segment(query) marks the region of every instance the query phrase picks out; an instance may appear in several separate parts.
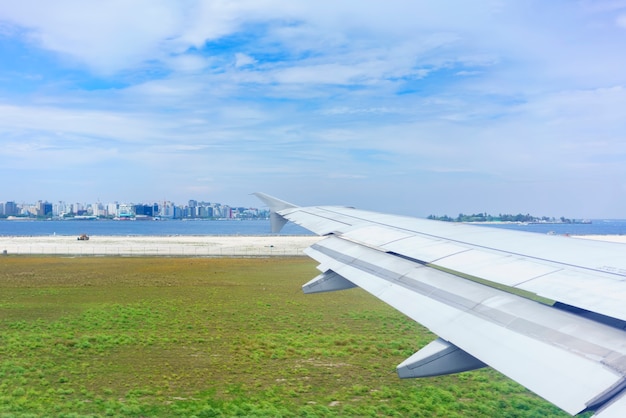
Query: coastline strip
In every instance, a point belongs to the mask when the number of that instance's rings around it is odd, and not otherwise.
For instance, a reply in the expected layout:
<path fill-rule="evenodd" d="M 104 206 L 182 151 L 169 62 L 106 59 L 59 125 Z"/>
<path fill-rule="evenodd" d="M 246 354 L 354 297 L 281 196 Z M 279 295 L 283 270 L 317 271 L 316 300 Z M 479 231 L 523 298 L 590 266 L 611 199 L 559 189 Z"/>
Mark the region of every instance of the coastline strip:
<path fill-rule="evenodd" d="M 175 236 L 90 236 L 89 240 L 81 241 L 75 236 L 58 236 L 0 236 L 0 253 L 7 255 L 58 255 L 91 256 L 173 256 L 206 257 L 255 257 L 278 256 L 304 256 L 303 250 L 322 238 L 317 236 Z"/>
<path fill-rule="evenodd" d="M 229 257 L 304 256 L 303 250 L 323 238 L 318 236 L 283 236 L 279 235 L 255 236 L 226 235 L 222 236 L 188 236 L 184 235 L 166 236 L 92 236 L 86 241 L 77 240 L 77 236 L 56 236 L 0 236 L 0 253 L 7 255 L 59 255 L 102 256 L 168 256 Z M 626 235 L 580 235 L 571 238 L 608 241 L 626 244 Z"/>

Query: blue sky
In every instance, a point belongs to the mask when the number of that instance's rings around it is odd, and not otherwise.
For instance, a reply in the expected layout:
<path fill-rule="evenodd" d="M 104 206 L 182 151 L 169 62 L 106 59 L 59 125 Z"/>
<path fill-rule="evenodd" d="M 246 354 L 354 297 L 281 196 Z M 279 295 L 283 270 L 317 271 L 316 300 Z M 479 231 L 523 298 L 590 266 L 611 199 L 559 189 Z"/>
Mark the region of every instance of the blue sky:
<path fill-rule="evenodd" d="M 276 0 L 220 1 L 24 1 L 3 4 L 0 13 L 0 201 L 135 202 L 205 200 L 247 206 L 261 206 L 250 192 L 262 191 L 302 205 L 337 204 L 417 216 L 482 212 L 594 218 L 626 218 L 626 1 L 418 1 L 414 0 L 317 2 Z"/>

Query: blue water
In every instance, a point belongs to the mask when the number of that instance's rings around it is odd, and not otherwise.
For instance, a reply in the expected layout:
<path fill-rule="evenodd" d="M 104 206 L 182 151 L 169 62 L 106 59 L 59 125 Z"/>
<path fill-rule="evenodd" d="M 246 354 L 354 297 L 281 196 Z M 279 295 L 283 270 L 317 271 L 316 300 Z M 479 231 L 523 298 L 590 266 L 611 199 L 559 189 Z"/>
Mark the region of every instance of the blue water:
<path fill-rule="evenodd" d="M 190 221 L 174 220 L 152 221 L 72 220 L 56 220 L 44 221 L 0 220 L 0 236 L 18 236 L 79 235 L 85 233 L 89 235 L 102 235 L 127 236 L 131 235 L 148 236 L 197 235 L 271 235 L 269 220 L 218 221 Z M 540 233 L 544 234 L 553 233 L 560 235 L 626 235 L 626 220 L 595 220 L 590 224 L 487 224 L 492 227 Z M 312 233 L 292 223 L 287 223 L 281 232 L 282 235 L 312 235 Z"/>
<path fill-rule="evenodd" d="M 559 235 L 622 235 L 626 234 L 626 220 L 593 220 L 591 224 L 490 224 L 487 226 L 492 227 L 540 233 L 546 234 L 551 233 Z"/>
<path fill-rule="evenodd" d="M 56 235 L 67 236 L 84 234 L 98 236 L 110 235 L 115 236 L 161 236 L 184 235 L 271 235 L 269 220 L 263 220 L 219 221 L 215 220 L 197 221 L 168 220 L 160 221 L 124 221 L 102 220 L 57 220 L 41 221 L 1 220 L 0 225 L 0 236 L 45 236 Z M 281 231 L 281 235 L 311 235 L 313 234 L 297 225 L 289 223 Z"/>

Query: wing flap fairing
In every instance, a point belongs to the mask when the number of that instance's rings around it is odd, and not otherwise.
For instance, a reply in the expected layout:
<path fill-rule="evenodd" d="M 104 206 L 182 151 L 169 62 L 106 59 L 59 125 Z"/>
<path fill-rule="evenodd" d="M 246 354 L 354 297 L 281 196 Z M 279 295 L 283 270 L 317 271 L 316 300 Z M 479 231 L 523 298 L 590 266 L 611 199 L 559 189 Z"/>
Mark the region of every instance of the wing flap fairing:
<path fill-rule="evenodd" d="M 338 291 L 356 287 L 356 285 L 331 270 L 327 270 L 302 286 L 304 294 Z"/>
<path fill-rule="evenodd" d="M 487 365 L 454 345 L 448 342 L 438 338 L 427 345 L 397 366 L 397 373 L 400 378 L 413 378 L 445 375 L 472 370 L 488 366 Z"/>

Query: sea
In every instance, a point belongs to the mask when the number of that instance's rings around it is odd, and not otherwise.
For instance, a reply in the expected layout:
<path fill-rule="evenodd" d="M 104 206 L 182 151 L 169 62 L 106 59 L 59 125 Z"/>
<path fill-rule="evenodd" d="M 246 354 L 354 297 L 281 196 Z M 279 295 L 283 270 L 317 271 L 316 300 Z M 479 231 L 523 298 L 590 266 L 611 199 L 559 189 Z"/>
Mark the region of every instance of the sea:
<path fill-rule="evenodd" d="M 269 220 L 166 220 L 154 221 L 150 220 L 140 221 L 92 220 L 0 220 L 0 236 L 52 236 L 56 235 L 67 236 L 84 234 L 98 236 L 175 236 L 186 235 L 190 236 L 199 235 L 272 235 Z M 553 224 L 539 223 L 520 224 L 516 223 L 498 223 L 480 224 L 481 226 L 501 228 L 545 234 L 568 235 L 626 235 L 626 219 L 621 220 L 593 220 L 589 223 L 574 224 L 558 223 Z M 280 234 L 285 235 L 313 235 L 310 231 L 291 223 L 287 223 Z"/>
<path fill-rule="evenodd" d="M 545 234 L 566 235 L 626 235 L 626 219 L 614 219 L 610 220 L 600 219 L 590 221 L 592 223 L 498 223 L 485 224 L 490 227 L 501 228 Z"/>
<path fill-rule="evenodd" d="M 125 220 L 97 220 L 0 220 L 0 236 L 66 236 L 86 234 L 96 236 L 175 236 L 214 235 L 218 236 L 227 235 L 272 235 L 269 220 L 143 220 L 139 221 Z M 297 225 L 289 223 L 281 230 L 281 235 L 313 235 L 311 232 Z"/>

